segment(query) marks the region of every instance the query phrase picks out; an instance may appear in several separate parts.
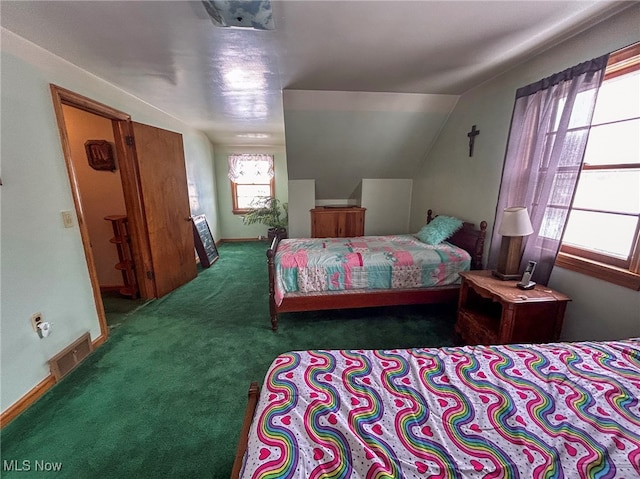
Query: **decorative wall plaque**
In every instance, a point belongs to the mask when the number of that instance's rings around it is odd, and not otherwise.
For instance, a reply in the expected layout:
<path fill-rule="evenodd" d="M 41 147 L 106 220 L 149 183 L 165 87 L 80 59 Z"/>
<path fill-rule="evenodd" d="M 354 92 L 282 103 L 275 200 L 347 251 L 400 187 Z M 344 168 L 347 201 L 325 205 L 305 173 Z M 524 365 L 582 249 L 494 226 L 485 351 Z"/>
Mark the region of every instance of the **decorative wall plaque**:
<path fill-rule="evenodd" d="M 85 148 L 89 164 L 94 170 L 102 170 L 113 171 L 116 169 L 115 164 L 115 159 L 111 144 L 105 140 L 87 140 L 85 143 Z"/>

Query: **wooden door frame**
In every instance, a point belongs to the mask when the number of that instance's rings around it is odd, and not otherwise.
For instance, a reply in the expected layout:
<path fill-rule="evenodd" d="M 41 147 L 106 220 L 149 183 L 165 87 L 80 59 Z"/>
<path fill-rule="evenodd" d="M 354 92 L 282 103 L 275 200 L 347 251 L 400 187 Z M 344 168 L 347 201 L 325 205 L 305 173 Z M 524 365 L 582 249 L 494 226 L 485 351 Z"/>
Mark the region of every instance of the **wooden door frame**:
<path fill-rule="evenodd" d="M 71 150 L 62 105 L 70 106 L 112 120 L 115 147 L 121 175 L 124 198 L 129 223 L 136 274 L 141 298 L 148 299 L 156 297 L 154 275 L 146 273 L 151 271 L 151 256 L 144 212 L 140 190 L 140 185 L 134 147 L 127 145 L 127 137 L 133 137 L 130 115 L 56 85 L 50 84 L 53 104 L 72 193 L 79 228 L 87 264 L 102 336 L 94 341 L 94 347 L 100 344 L 108 338 L 109 331 L 107 323 L 87 225 L 85 218 L 77 175 L 71 154 Z"/>

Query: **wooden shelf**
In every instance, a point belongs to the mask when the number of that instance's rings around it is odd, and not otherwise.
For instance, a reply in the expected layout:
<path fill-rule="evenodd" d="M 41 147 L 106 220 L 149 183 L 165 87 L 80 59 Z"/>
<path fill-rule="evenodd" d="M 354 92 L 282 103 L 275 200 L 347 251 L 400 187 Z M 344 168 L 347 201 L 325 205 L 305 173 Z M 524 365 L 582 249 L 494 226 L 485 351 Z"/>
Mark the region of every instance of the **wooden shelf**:
<path fill-rule="evenodd" d="M 123 287 L 119 289 L 120 294 L 127 296 L 131 296 L 135 299 L 136 296 L 137 298 L 138 292 L 137 287 L 133 286 L 129 286 L 127 287 Z"/>
<path fill-rule="evenodd" d="M 124 270 L 135 269 L 132 261 L 128 260 L 127 260 L 120 262 L 115 265 L 115 268 L 119 270 Z"/>
<path fill-rule="evenodd" d="M 498 342 L 500 325 L 500 321 L 499 317 L 491 316 L 463 310 L 460 310 L 458 321 L 456 324 L 456 333 L 464 337 L 473 337 L 478 344 L 494 344 Z"/>
<path fill-rule="evenodd" d="M 114 237 L 108 241 L 116 245 L 119 261 L 115 266 L 116 269 L 121 271 L 124 285 L 118 291 L 123 295 L 132 297 L 132 299 L 136 299 L 139 294 L 135 272 L 135 265 L 132 253 L 130 236 L 128 230 L 128 219 L 126 215 L 113 215 L 103 218 L 112 223 L 114 233 Z"/>

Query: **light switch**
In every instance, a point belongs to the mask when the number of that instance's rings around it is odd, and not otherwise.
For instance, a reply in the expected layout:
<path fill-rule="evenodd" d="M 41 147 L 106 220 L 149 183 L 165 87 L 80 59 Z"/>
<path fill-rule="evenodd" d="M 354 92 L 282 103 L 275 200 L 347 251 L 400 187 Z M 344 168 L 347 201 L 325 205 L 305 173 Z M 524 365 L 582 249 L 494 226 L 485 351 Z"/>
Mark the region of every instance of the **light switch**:
<path fill-rule="evenodd" d="M 61 213 L 63 221 L 64 227 L 67 228 L 72 228 L 74 224 L 73 219 L 72 212 L 70 211 L 62 211 Z"/>

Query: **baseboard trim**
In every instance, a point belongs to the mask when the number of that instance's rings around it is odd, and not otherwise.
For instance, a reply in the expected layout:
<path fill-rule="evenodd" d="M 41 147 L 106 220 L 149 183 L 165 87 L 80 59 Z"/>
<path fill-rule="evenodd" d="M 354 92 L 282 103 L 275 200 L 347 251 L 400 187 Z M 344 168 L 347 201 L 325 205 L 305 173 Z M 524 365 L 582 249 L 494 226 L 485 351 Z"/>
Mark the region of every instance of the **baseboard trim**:
<path fill-rule="evenodd" d="M 0 414 L 0 428 L 4 427 L 48 391 L 55 383 L 54 376 L 50 374 L 26 394 L 12 405 Z"/>
<path fill-rule="evenodd" d="M 99 336 L 99 337 L 92 341 L 93 348 L 93 352 L 107 340 L 107 336 L 103 334 Z"/>
<path fill-rule="evenodd" d="M 56 384 L 55 378 L 51 373 L 49 375 L 17 401 L 0 414 L 0 429 L 4 427 L 34 403 L 48 391 L 52 387 Z M 105 334 L 101 335 L 92 342 L 94 352 L 100 346 L 106 341 L 107 338 Z"/>
<path fill-rule="evenodd" d="M 225 238 L 220 240 L 220 243 L 244 242 L 249 242 L 253 241 L 256 242 L 261 241 L 266 243 L 266 237 L 263 238 L 265 239 L 259 239 L 256 237 L 252 237 L 250 238 Z"/>

